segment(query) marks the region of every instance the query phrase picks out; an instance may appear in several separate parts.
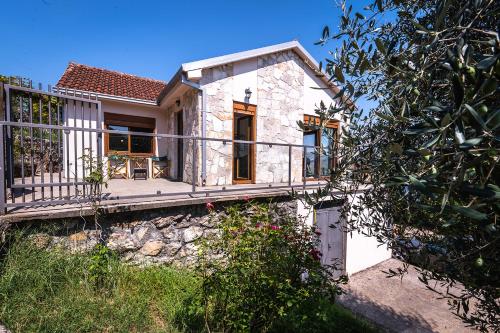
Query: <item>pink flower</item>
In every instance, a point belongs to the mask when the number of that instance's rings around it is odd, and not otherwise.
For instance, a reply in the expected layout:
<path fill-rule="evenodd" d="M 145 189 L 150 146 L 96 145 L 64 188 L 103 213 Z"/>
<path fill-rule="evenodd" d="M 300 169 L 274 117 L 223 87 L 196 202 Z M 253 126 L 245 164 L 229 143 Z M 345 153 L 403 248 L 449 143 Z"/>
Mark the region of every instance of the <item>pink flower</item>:
<path fill-rule="evenodd" d="M 210 202 L 207 202 L 206 204 L 206 208 L 209 210 L 213 210 L 214 208 L 214 204 Z"/>
<path fill-rule="evenodd" d="M 271 225 L 271 229 L 274 230 L 279 230 L 280 228 L 280 227 L 275 225 Z"/>
<path fill-rule="evenodd" d="M 256 223 L 255 227 L 257 228 L 261 228 L 262 226 L 262 224 L 260 223 Z"/>
<path fill-rule="evenodd" d="M 243 198 L 243 200 L 247 202 L 250 201 L 250 197 L 247 195 L 246 194 Z"/>

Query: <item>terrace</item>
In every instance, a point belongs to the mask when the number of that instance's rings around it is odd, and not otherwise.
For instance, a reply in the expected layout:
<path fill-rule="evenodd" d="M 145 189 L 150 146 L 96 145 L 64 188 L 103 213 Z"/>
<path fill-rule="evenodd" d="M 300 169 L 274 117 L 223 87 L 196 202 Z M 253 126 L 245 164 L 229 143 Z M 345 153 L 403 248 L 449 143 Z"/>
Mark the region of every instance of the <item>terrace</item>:
<path fill-rule="evenodd" d="M 315 188 L 324 183 L 320 178 L 311 177 L 311 165 L 320 158 L 319 147 L 285 143 L 238 140 L 231 138 L 212 138 L 161 133 L 157 131 L 141 132 L 110 128 L 99 128 L 103 118 L 100 102 L 89 96 L 78 96 L 59 91 L 44 91 L 37 89 L 6 85 L 6 120 L 0 122 L 0 136 L 5 144 L 0 146 L 0 175 L 3 186 L 0 190 L 0 213 L 5 221 L 76 216 L 91 213 L 90 202 L 97 200 L 90 181 L 96 170 L 101 170 L 108 186 L 103 187 L 100 198 L 103 209 L 109 212 L 165 207 L 183 204 L 197 204 L 213 201 L 241 199 L 245 197 L 267 197 L 287 195 L 291 191 Z M 267 168 L 268 177 L 277 181 L 266 181 L 256 178 L 251 182 L 236 182 L 205 185 L 199 167 L 204 163 L 200 151 L 203 145 L 215 145 L 225 148 L 224 153 L 214 158 L 230 158 L 234 161 L 233 169 L 244 170 L 237 163 L 247 163 L 247 173 L 255 173 L 256 163 L 250 163 L 248 153 L 255 150 L 263 151 L 257 157 L 281 156 L 278 169 Z M 175 160 L 149 155 L 134 157 L 106 152 L 106 144 L 113 137 L 134 137 L 143 142 L 149 142 L 153 145 L 168 145 L 181 146 L 183 154 Z M 73 123 L 70 127 L 69 115 L 80 110 L 82 115 L 95 109 L 96 118 Z M 172 163 L 180 165 L 184 175 L 181 179 L 172 177 Z M 230 155 L 240 155 L 236 161 Z M 308 175 L 297 178 L 297 174 Z"/>

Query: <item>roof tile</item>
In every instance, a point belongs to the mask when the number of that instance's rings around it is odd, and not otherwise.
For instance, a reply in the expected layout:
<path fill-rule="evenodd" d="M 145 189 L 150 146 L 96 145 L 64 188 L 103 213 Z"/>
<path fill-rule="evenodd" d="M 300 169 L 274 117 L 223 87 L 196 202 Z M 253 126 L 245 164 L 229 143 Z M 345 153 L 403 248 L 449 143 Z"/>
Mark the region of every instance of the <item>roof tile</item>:
<path fill-rule="evenodd" d="M 115 71 L 108 70 L 70 62 L 62 77 L 58 81 L 57 86 L 67 88 L 104 94 L 152 101 L 156 101 L 159 94 L 166 86 L 166 82 L 136 76 Z"/>

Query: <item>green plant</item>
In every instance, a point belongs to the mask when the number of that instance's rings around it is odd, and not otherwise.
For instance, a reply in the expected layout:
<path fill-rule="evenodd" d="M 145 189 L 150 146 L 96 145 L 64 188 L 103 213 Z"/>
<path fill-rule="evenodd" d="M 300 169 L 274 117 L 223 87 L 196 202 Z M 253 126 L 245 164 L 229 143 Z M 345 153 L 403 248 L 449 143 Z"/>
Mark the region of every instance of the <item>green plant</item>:
<path fill-rule="evenodd" d="M 203 292 L 203 279 L 198 272 L 162 266 L 142 267 L 134 267 L 120 262 L 116 256 L 103 255 L 111 268 L 106 271 L 106 283 L 102 283 L 102 288 L 95 288 L 94 277 L 87 268 L 96 262 L 93 254 L 72 254 L 56 249 L 44 250 L 35 246 L 30 239 L 20 234 L 12 235 L 12 241 L 5 255 L 0 262 L 0 321 L 12 332 L 56 333 L 61 332 L 167 332 L 171 333 L 208 331 L 205 326 L 205 314 Z M 333 304 L 325 298 L 317 300 L 311 296 L 309 300 L 286 310 L 285 314 L 273 322 L 272 332 L 376 332 L 368 324 L 356 318 L 349 312 Z M 317 309 L 321 309 L 320 313 L 324 320 L 317 320 Z M 218 319 L 209 313 L 209 321 L 213 323 Z M 296 320 L 305 316 L 310 319 Z"/>
<path fill-rule="evenodd" d="M 88 268 L 88 272 L 90 281 L 94 284 L 97 289 L 103 289 L 109 281 L 109 276 L 111 275 L 112 265 L 114 263 L 116 263 L 116 256 L 108 247 L 104 245 L 99 243 L 94 248 L 91 254 L 90 259 L 90 264 Z"/>
<path fill-rule="evenodd" d="M 193 272 L 167 267 L 152 267 L 142 268 L 130 266 L 120 262 L 115 256 L 104 255 L 108 264 L 112 269 L 106 270 L 106 281 L 100 289 L 95 288 L 95 278 L 100 275 L 94 275 L 87 269 L 97 261 L 93 254 L 71 254 L 56 249 L 44 250 L 37 247 L 30 242 L 29 238 L 17 237 L 0 263 L 0 321 L 12 332 L 54 333 L 59 332 L 73 333 L 78 332 L 198 332 L 203 330 L 203 312 L 201 308 L 195 308 L 192 304 L 200 303 L 200 279 Z"/>
<path fill-rule="evenodd" d="M 217 229 L 213 234 L 202 241 L 200 245 L 200 258 L 198 270 L 203 274 L 203 296 L 205 308 L 207 329 L 215 329 L 225 331 L 264 332 L 270 330 L 273 324 L 283 318 L 295 322 L 311 320 L 324 321 L 327 317 L 322 307 L 314 306 L 321 300 L 334 301 L 335 295 L 341 293 L 337 283 L 344 282 L 344 278 L 332 280 L 332 267 L 322 266 L 319 259 L 321 254 L 317 251 L 318 238 L 313 229 L 305 225 L 297 218 L 280 213 L 276 205 L 272 203 L 249 202 L 245 204 L 236 204 L 227 208 L 223 217 L 214 221 Z M 295 311 L 306 303 L 316 310 L 307 314 Z"/>
<path fill-rule="evenodd" d="M 498 86 L 500 75 L 499 2 L 491 0 L 375 0 L 363 10 L 353 2 L 342 1 L 339 28 L 334 32 L 325 26 L 319 45 L 334 41 L 335 48 L 325 67 L 332 81 L 342 87 L 336 97 L 339 102 L 331 106 L 320 105 L 318 110 L 324 122 L 340 112 L 350 119 L 338 148 L 339 161 L 326 190 L 309 197 L 311 203 L 332 189 L 342 192 L 338 199 L 347 199 L 343 213 L 350 229 L 372 235 L 392 248 L 399 256 L 421 268 L 421 281 L 432 289 L 436 284 L 448 287 L 439 295 L 448 299 L 452 310 L 466 322 L 483 330 L 497 331 L 500 325 L 500 264 L 498 219 L 500 212 L 500 173 L 498 167 L 500 148 L 500 98 Z M 405 266 L 400 271 L 389 272 L 392 276 L 405 272 Z M 358 194 L 358 200 L 351 200 L 353 192 Z M 358 101 L 359 109 L 352 107 Z"/>

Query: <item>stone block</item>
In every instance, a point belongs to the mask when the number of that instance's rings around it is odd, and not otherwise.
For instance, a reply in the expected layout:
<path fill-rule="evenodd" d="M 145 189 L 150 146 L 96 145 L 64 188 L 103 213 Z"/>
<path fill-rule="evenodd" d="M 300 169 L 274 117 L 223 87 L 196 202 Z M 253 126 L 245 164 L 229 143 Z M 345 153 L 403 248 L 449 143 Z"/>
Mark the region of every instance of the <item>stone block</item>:
<path fill-rule="evenodd" d="M 157 256 L 162 250 L 164 246 L 163 242 L 159 240 L 150 240 L 145 243 L 140 250 L 140 254 L 141 253 L 147 256 Z"/>

